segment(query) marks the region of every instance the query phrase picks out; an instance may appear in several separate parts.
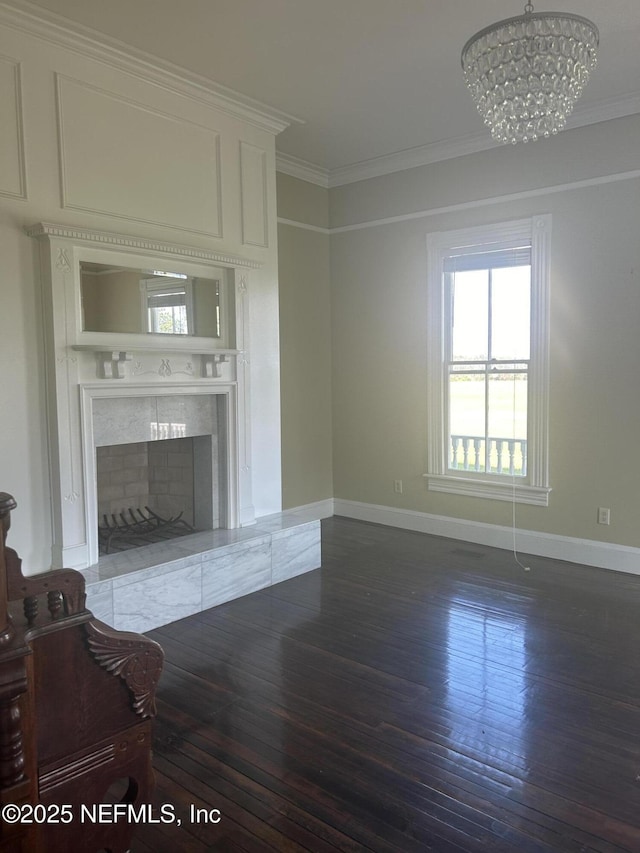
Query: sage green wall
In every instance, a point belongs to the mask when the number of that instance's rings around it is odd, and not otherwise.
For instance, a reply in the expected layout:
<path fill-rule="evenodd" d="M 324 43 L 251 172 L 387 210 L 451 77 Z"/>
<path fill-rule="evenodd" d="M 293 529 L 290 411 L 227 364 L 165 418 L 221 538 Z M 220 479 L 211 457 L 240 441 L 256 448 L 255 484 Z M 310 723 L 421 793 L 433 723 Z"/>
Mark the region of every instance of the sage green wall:
<path fill-rule="evenodd" d="M 426 233 L 551 213 L 553 218 L 551 264 L 550 455 L 551 496 L 548 508 L 517 505 L 517 527 L 533 531 L 640 547 L 640 399 L 637 376 L 640 363 L 640 162 L 640 115 L 568 131 L 549 141 L 488 151 L 327 190 L 284 175 L 278 175 L 284 501 L 287 508 L 331 497 L 504 526 L 512 525 L 511 503 L 429 492 L 425 486 L 427 413 L 425 363 L 429 322 L 426 303 Z M 282 218 L 331 229 L 330 235 L 282 224 Z M 597 525 L 597 506 L 611 507 L 611 526 Z M 403 480 L 403 494 L 393 492 L 395 479 Z M 333 482 L 327 468 L 333 456 Z"/>
<path fill-rule="evenodd" d="M 333 497 L 332 463 L 331 336 L 329 258 L 329 236 L 326 232 L 280 223 L 278 229 L 281 357 L 281 405 L 283 508 L 288 509 Z M 328 219 L 328 190 L 282 174 L 278 174 L 278 217 L 326 230 Z"/>
<path fill-rule="evenodd" d="M 488 151 L 334 189 L 330 194 L 333 361 L 334 495 L 339 498 L 501 525 L 511 525 L 510 503 L 428 492 L 423 477 L 426 467 L 426 350 L 429 321 L 426 308 L 426 233 L 549 213 L 553 216 L 551 264 L 550 460 L 551 493 L 549 507 L 517 506 L 518 528 L 640 547 L 640 398 L 637 375 L 640 364 L 640 152 L 640 115 L 570 131 L 548 141 Z M 356 230 L 335 231 L 341 227 L 421 211 L 431 214 Z M 611 507 L 611 526 L 596 524 L 597 506 Z M 394 494 L 393 480 L 403 479 L 404 494 Z M 612 181 L 605 177 L 635 170 L 624 179 Z M 602 178 L 599 185 L 569 184 Z M 543 188 L 568 184 L 553 192 Z"/>

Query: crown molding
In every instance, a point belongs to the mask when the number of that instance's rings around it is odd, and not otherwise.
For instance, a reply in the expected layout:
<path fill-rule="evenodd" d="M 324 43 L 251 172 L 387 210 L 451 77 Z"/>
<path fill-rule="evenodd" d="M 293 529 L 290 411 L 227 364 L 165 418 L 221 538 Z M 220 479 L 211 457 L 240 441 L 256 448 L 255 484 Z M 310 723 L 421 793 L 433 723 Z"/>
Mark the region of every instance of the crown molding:
<path fill-rule="evenodd" d="M 602 99 L 590 106 L 582 107 L 568 117 L 567 129 L 571 129 L 640 113 L 640 92 L 633 92 L 620 96 Z"/>
<path fill-rule="evenodd" d="M 329 175 L 329 187 L 332 188 L 356 182 L 438 162 L 497 147 L 498 143 L 494 142 L 488 132 L 481 132 L 469 136 L 441 141 L 396 152 L 330 170 Z"/>
<path fill-rule="evenodd" d="M 276 152 L 276 171 L 298 178 L 328 189 L 330 185 L 329 180 L 330 174 L 329 170 L 316 165 L 297 157 L 280 152 Z"/>
<path fill-rule="evenodd" d="M 336 187 L 359 181 L 471 154 L 501 146 L 492 139 L 487 129 L 471 135 L 442 141 L 397 152 L 346 166 L 329 170 L 329 188 Z M 590 106 L 581 108 L 569 117 L 566 129 L 571 129 L 640 113 L 640 92 L 614 98 L 604 99 Z"/>
<path fill-rule="evenodd" d="M 441 141 L 400 151 L 332 169 L 325 169 L 289 155 L 277 154 L 277 169 L 310 182 L 331 188 L 455 158 L 502 146 L 493 140 L 486 129 L 470 135 Z M 583 107 L 570 116 L 567 122 L 567 130 L 640 113 L 640 91 L 613 98 L 603 99 L 590 106 Z"/>
<path fill-rule="evenodd" d="M 23 0 L 0 0 L 0 23 L 93 59 L 183 96 L 196 100 L 274 134 L 278 134 L 293 124 L 305 124 L 304 120 L 255 100 L 238 92 L 78 23 Z M 336 187 L 478 152 L 498 146 L 485 129 L 473 134 L 419 146 L 332 169 L 327 169 L 289 154 L 276 153 L 276 167 L 278 171 L 327 188 Z M 601 100 L 590 106 L 580 106 L 568 119 L 567 130 L 634 114 L 640 113 L 640 91 Z"/>
<path fill-rule="evenodd" d="M 305 124 L 302 119 L 257 101 L 199 75 L 82 25 L 23 0 L 11 0 L 11 2 L 0 2 L 0 23 L 17 30 L 98 61 L 178 94 L 198 101 L 273 134 L 278 134 L 292 124 Z"/>

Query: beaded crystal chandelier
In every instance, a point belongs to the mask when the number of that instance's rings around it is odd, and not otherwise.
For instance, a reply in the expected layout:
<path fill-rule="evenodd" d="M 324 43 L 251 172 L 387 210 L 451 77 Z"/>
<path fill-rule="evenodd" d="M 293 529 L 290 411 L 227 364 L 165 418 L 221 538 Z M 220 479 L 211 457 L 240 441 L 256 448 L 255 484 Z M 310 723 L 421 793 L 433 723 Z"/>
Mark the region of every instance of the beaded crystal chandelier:
<path fill-rule="evenodd" d="M 504 143 L 528 142 L 542 136 L 547 137 L 562 130 L 595 65 L 599 38 L 597 27 L 587 19 L 576 15 L 552 12 L 534 13 L 532 4 L 528 1 L 523 15 L 499 21 L 475 34 L 463 47 L 461 59 L 464 76 L 478 110 L 496 141 Z"/>

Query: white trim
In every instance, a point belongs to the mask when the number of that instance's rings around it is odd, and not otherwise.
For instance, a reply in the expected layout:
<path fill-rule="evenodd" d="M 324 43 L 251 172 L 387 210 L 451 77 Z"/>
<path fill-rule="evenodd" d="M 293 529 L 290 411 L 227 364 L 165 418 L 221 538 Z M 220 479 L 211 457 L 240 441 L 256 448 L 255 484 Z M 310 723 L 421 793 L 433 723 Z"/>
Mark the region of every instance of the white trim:
<path fill-rule="evenodd" d="M 322 231 L 330 235 L 396 224 L 451 213 L 482 208 L 486 206 L 501 204 L 532 198 L 542 197 L 553 194 L 636 179 L 640 179 L 640 169 L 616 173 L 554 185 L 527 190 L 434 208 L 341 226 L 330 227 L 323 229 L 319 226 L 313 226 L 293 220 L 278 218 L 278 222 L 296 227 Z"/>
<path fill-rule="evenodd" d="M 513 550 L 514 528 L 467 520 L 335 498 L 334 511 L 336 515 L 385 525 L 508 550 Z M 515 529 L 517 552 L 640 575 L 640 548 L 521 529 Z"/>
<path fill-rule="evenodd" d="M 572 129 L 624 117 L 635 114 L 640 113 L 640 92 L 635 92 L 624 95 L 601 99 L 590 106 L 580 104 L 578 108 L 567 120 L 566 129 Z"/>
<path fill-rule="evenodd" d="M 329 170 L 328 177 L 328 184 L 331 188 L 455 158 L 501 146 L 501 143 L 494 142 L 487 130 L 468 135 L 441 141 L 396 152 Z M 640 113 L 640 92 L 623 96 L 601 100 L 590 107 L 581 107 L 568 118 L 566 129 L 577 128 Z"/>
<path fill-rule="evenodd" d="M 0 23 L 100 62 L 181 95 L 206 104 L 273 134 L 278 134 L 292 124 L 305 124 L 302 119 L 267 105 L 160 58 L 135 48 L 128 44 L 23 0 L 12 0 L 11 6 L 0 2 Z"/>
<path fill-rule="evenodd" d="M 548 441 L 549 409 L 549 304 L 551 215 L 546 214 L 524 219 L 449 231 L 432 232 L 427 235 L 427 317 L 428 329 L 427 360 L 427 482 L 429 490 L 497 500 L 548 506 L 549 484 Z M 497 248 L 518 244 L 525 239 L 531 243 L 531 354 L 529 372 L 529 399 L 528 428 L 529 468 L 526 482 L 512 482 L 488 473 L 481 477 L 461 471 L 451 472 L 448 465 L 447 414 L 447 344 L 450 320 L 447 316 L 443 262 L 450 254 L 465 248 Z"/>
<path fill-rule="evenodd" d="M 18 190 L 0 189 L 0 195 L 14 199 L 28 200 L 27 187 L 27 174 L 25 140 L 24 113 L 23 102 L 21 62 L 9 56 L 0 54 L 0 61 L 13 66 L 14 102 L 16 129 L 17 156 L 16 171 L 18 178 Z"/>
<path fill-rule="evenodd" d="M 494 142 L 488 131 L 481 131 L 468 136 L 441 141 L 411 148 L 329 170 L 328 186 L 332 188 L 397 172 L 459 157 L 498 147 L 499 143 Z"/>
<path fill-rule="evenodd" d="M 330 171 L 326 169 L 294 156 L 283 152 L 276 152 L 276 171 L 315 184 L 324 188 L 329 188 L 330 184 L 329 179 Z"/>
<path fill-rule="evenodd" d="M 330 234 L 340 233 L 377 227 L 449 213 L 480 208 L 490 205 L 500 204 L 548 195 L 567 191 L 640 178 L 640 169 L 611 174 L 555 185 L 531 189 L 503 195 L 483 198 L 471 201 L 434 208 L 347 225 L 331 227 Z"/>
<path fill-rule="evenodd" d="M 155 254 L 178 256 L 186 259 L 223 264 L 230 266 L 257 269 L 263 266 L 262 262 L 205 249 L 115 233 L 41 222 L 25 229 L 28 236 L 35 238 L 47 237 L 59 238 L 138 250 Z"/>
<path fill-rule="evenodd" d="M 510 502 L 514 500 L 519 503 L 548 507 L 550 488 L 534 486 L 517 482 L 493 482 L 484 480 L 453 476 L 424 474 L 423 476 L 427 482 L 429 491 L 476 497 Z"/>
<path fill-rule="evenodd" d="M 165 111 L 153 109 L 145 104 L 76 78 L 54 72 L 56 95 L 55 101 L 56 105 L 61 193 L 61 205 L 62 209 L 107 216 L 137 223 L 144 223 L 202 235 L 209 238 L 222 238 L 223 209 L 222 204 L 222 172 L 220 156 L 220 134 L 213 129 Z M 171 222 L 127 214 L 116 209 L 88 206 L 74 198 L 67 181 L 68 165 L 70 161 L 67 156 L 67 142 L 65 114 L 65 107 L 73 87 L 91 94 L 103 97 L 115 104 L 121 105 L 175 125 L 182 126 L 188 133 L 192 128 L 203 134 L 207 134 L 210 140 L 210 147 L 216 167 L 211 170 L 211 194 L 216 216 L 211 218 L 216 227 L 212 230 L 177 225 Z"/>
<path fill-rule="evenodd" d="M 295 519 L 302 521 L 318 520 L 334 516 L 334 498 L 327 499 L 288 509 L 282 511 L 281 515 L 286 518 Z M 256 520 L 258 524 L 265 519 L 259 518 Z"/>
<path fill-rule="evenodd" d="M 255 522 L 251 452 L 251 409 L 248 385 L 250 360 L 248 270 L 234 268 L 236 299 L 229 302 L 230 326 L 235 325 L 236 352 L 210 347 L 211 338 L 185 342 L 198 351 L 200 342 L 206 342 L 200 360 L 200 378 L 192 366 L 174 372 L 168 363 L 176 353 L 189 354 L 184 342 L 164 342 L 157 352 L 159 359 L 145 359 L 149 370 L 125 370 L 128 345 L 139 343 L 150 354 L 144 334 L 86 333 L 82 331 L 79 262 L 83 257 L 141 268 L 162 269 L 160 258 L 180 256 L 184 272 L 206 277 L 213 265 L 204 262 L 207 257 L 222 260 L 218 254 L 139 238 L 44 224 L 27 229 L 30 235 L 40 238 L 47 358 L 47 400 L 50 430 L 49 442 L 54 533 L 53 566 L 68 565 L 84 553 L 81 563 L 74 562 L 72 568 L 81 568 L 96 558 L 89 521 L 94 516 L 85 512 L 92 495 L 95 476 L 92 470 L 92 449 L 90 411 L 93 397 L 160 396 L 187 394 L 226 394 L 226 427 L 227 457 L 227 497 L 229 504 L 224 525 L 241 526 Z M 104 377 L 95 381 L 97 360 L 92 351 L 96 345 L 104 345 Z M 151 362 L 160 360 L 160 369 L 154 368 Z M 142 250 L 139 255 L 132 253 L 132 247 Z M 99 336 L 112 338 L 108 343 Z"/>
<path fill-rule="evenodd" d="M 277 222 L 282 225 L 286 225 L 304 230 L 307 230 L 327 235 L 331 235 L 331 229 L 324 227 L 287 219 L 282 217 L 278 217 Z"/>
<path fill-rule="evenodd" d="M 277 135 L 292 124 L 306 124 L 303 119 L 265 104 L 202 76 L 62 16 L 23 0 L 12 0 L 11 5 L 0 2 L 0 23 L 106 64 L 177 93 L 206 104 Z M 333 187 L 474 153 L 497 146 L 485 130 L 473 134 L 419 146 L 332 169 L 325 168 L 285 153 L 277 154 L 277 170 L 325 187 Z M 574 128 L 640 113 L 640 93 L 631 94 L 602 100 L 589 107 L 580 106 L 569 118 L 566 128 Z"/>

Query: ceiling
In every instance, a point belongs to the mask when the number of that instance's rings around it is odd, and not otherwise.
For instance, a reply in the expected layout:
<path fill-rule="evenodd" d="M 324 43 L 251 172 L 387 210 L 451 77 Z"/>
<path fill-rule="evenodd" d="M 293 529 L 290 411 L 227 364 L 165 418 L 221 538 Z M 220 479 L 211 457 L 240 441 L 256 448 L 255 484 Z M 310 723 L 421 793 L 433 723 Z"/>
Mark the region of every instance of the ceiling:
<path fill-rule="evenodd" d="M 471 35 L 488 24 L 523 12 L 523 0 L 132 0 L 37 0 L 31 5 L 55 13 L 298 118 L 277 139 L 278 152 L 310 163 L 329 176 L 352 165 L 413 149 L 457 150 L 470 139 L 487 148 L 488 135 L 465 87 L 460 68 L 460 49 Z M 554 0 L 553 8 L 591 18 L 600 30 L 599 64 L 575 113 L 574 125 L 640 111 L 640 0 Z"/>

